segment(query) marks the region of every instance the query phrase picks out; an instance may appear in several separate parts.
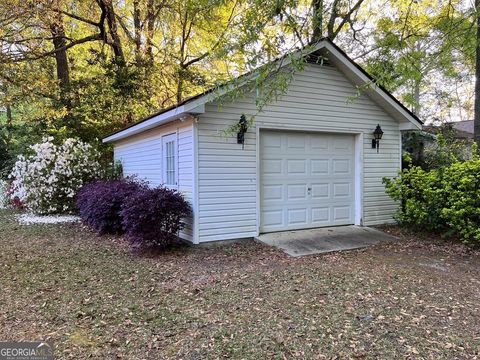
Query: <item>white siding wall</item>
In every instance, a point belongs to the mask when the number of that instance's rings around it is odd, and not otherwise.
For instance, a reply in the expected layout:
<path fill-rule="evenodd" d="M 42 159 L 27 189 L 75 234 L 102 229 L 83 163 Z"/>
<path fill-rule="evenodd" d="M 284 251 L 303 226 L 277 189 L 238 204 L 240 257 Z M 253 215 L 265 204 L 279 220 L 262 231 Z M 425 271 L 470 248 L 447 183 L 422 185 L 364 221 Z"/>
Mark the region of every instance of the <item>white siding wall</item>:
<path fill-rule="evenodd" d="M 194 187 L 193 178 L 194 171 L 193 152 L 193 124 L 191 121 L 185 122 L 176 121 L 167 125 L 150 130 L 144 132 L 119 141 L 114 144 L 114 158 L 121 161 L 123 166 L 124 176 L 130 176 L 135 175 L 140 179 L 148 181 L 151 186 L 157 186 L 163 184 L 162 151 L 162 136 L 174 133 L 177 133 L 178 159 L 178 188 L 184 195 L 189 202 L 193 205 L 193 191 Z M 193 241 L 193 220 L 188 218 L 186 227 L 180 235 L 189 241 Z"/>
<path fill-rule="evenodd" d="M 265 107 L 262 113 L 256 116 L 255 127 L 267 126 L 279 128 L 319 129 L 325 131 L 353 131 L 363 133 L 363 157 L 364 161 L 363 176 L 364 197 L 363 202 L 363 223 L 367 226 L 391 221 L 396 205 L 385 193 L 382 183 L 382 176 L 395 176 L 400 165 L 400 131 L 396 121 L 365 95 L 350 102 L 346 101 L 357 93 L 354 87 L 336 68 L 316 65 L 310 65 L 301 73 L 296 74 L 287 94 L 278 101 Z M 257 220 L 257 132 L 256 128 L 250 128 L 246 135 L 246 142 L 244 151 L 236 142 L 236 136 L 224 137 L 221 131 L 231 125 L 237 123 L 242 113 L 249 115 L 255 114 L 256 110 L 252 95 L 236 102 L 219 105 L 207 104 L 205 114 L 201 115 L 198 124 L 198 225 L 200 242 L 257 236 Z M 372 133 L 379 122 L 385 134 L 380 143 L 380 153 L 371 148 Z"/>

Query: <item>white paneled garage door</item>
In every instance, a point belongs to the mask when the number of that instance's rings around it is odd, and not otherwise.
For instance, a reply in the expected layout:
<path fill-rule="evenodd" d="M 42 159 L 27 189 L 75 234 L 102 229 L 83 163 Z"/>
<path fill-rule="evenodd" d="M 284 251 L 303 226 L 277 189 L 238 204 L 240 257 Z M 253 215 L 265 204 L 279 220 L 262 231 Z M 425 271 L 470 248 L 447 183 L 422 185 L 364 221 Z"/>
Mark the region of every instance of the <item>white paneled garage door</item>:
<path fill-rule="evenodd" d="M 354 136 L 339 134 L 313 133 L 269 131 L 262 131 L 260 142 L 261 204 L 260 202 L 261 220 L 260 232 L 265 232 L 350 224 L 354 224 L 355 198 L 354 193 L 355 185 Z"/>

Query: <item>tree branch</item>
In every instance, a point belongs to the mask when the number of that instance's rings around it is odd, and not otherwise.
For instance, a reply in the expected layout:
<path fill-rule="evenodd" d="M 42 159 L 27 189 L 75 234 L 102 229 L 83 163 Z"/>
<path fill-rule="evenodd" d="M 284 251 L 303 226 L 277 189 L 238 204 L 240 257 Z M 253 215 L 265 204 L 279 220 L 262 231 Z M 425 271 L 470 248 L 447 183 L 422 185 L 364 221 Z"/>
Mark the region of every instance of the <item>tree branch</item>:
<path fill-rule="evenodd" d="M 202 60 L 211 54 L 220 44 L 228 30 L 230 26 L 236 8 L 238 3 L 238 1 L 236 1 L 234 5 L 227 21 L 227 25 L 224 30 L 210 50 L 195 58 L 187 62 L 182 65 L 182 68 L 186 68 L 193 64 Z"/>
<path fill-rule="evenodd" d="M 19 58 L 15 58 L 9 60 L 12 62 L 17 62 L 37 60 L 45 57 L 53 55 L 58 52 L 66 50 L 74 46 L 85 43 L 91 41 L 103 40 L 101 34 L 92 34 L 94 35 L 87 36 L 81 39 L 73 41 L 68 44 L 64 46 L 38 55 L 32 56 L 26 56 Z"/>
<path fill-rule="evenodd" d="M 63 10 L 59 10 L 62 14 L 69 17 L 82 22 L 98 27 L 102 24 L 100 22 L 96 22 L 94 21 L 83 17 Z"/>
<path fill-rule="evenodd" d="M 336 37 L 343 27 L 347 22 L 351 22 L 351 17 L 359 8 L 364 1 L 365 0 L 358 0 L 356 3 L 343 18 L 341 22 L 335 31 L 334 31 L 332 40 Z"/>

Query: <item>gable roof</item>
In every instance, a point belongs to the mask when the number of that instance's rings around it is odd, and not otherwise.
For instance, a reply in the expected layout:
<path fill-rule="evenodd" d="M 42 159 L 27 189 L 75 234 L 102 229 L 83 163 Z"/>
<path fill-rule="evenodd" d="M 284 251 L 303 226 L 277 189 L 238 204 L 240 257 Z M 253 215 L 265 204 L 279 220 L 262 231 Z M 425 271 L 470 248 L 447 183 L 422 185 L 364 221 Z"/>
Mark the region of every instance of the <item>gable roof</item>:
<path fill-rule="evenodd" d="M 400 130 L 418 129 L 422 129 L 422 121 L 389 92 L 382 86 L 375 83 L 375 79 L 370 75 L 359 65 L 354 61 L 342 50 L 328 38 L 324 38 L 315 44 L 309 45 L 312 47 L 307 54 L 302 54 L 300 50 L 292 55 L 305 56 L 317 52 L 326 53 L 328 60 L 334 65 L 350 80 L 358 86 L 370 85 L 364 90 L 368 95 L 388 112 L 396 119 L 403 124 Z M 205 112 L 205 104 L 212 101 L 231 90 L 227 84 L 218 88 L 213 88 L 192 97 L 188 98 L 177 104 L 162 110 L 142 120 L 110 134 L 103 139 L 104 143 L 114 142 L 181 118 L 189 114 L 200 114 Z M 244 78 L 247 80 L 256 74 L 256 70 L 245 74 L 236 79 Z M 281 66 L 289 65 L 290 61 L 284 56 L 274 61 L 286 60 L 281 62 Z"/>

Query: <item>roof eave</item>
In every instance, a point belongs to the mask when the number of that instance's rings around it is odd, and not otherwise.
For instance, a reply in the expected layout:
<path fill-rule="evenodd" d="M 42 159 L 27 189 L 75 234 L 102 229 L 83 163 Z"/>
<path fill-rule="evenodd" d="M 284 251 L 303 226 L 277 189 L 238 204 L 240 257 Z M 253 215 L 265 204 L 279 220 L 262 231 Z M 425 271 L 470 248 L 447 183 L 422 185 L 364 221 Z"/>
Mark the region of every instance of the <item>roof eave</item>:
<path fill-rule="evenodd" d="M 205 112 L 205 104 L 198 104 L 193 101 L 190 103 L 185 103 L 185 104 L 154 116 L 139 123 L 134 124 L 131 126 L 109 135 L 102 140 L 103 143 L 112 143 L 148 130 L 170 122 L 177 119 L 180 119 L 184 116 L 189 114 L 196 115 L 201 114 Z"/>

